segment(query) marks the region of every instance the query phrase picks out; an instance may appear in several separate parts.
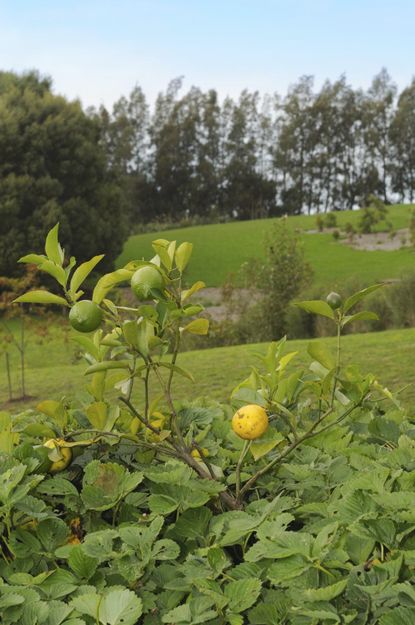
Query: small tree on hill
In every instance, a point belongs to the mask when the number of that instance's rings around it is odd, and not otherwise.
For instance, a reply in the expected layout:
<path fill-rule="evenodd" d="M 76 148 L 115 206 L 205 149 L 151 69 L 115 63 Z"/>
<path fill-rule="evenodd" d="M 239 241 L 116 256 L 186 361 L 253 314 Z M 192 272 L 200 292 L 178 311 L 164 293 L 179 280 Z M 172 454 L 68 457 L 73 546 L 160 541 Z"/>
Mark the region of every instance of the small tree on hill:
<path fill-rule="evenodd" d="M 290 304 L 306 285 L 312 276 L 312 270 L 309 264 L 305 259 L 302 243 L 298 236 L 289 226 L 286 219 L 279 219 L 265 238 L 265 262 L 251 262 L 247 269 L 248 282 L 253 286 L 255 285 L 261 290 L 262 296 L 258 305 L 259 313 L 257 323 L 262 323 L 264 335 L 271 339 L 281 338 L 287 331 L 287 318 Z"/>
<path fill-rule="evenodd" d="M 388 211 L 384 203 L 380 199 L 373 195 L 368 196 L 368 206 L 361 209 L 358 224 L 358 231 L 363 234 L 368 234 L 372 232 L 375 225 L 385 219 Z"/>

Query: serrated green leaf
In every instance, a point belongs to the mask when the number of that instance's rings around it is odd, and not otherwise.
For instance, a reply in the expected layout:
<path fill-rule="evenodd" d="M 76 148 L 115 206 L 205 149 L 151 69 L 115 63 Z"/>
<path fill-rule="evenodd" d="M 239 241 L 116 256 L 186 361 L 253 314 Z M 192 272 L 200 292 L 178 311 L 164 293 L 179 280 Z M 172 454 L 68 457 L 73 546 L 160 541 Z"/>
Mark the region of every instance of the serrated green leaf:
<path fill-rule="evenodd" d="M 228 609 L 233 612 L 239 613 L 251 607 L 256 602 L 261 590 L 261 581 L 258 579 L 252 578 L 250 579 L 244 579 L 233 581 L 227 584 L 224 589 L 224 594 L 229 600 Z"/>
<path fill-rule="evenodd" d="M 304 591 L 305 599 L 309 602 L 330 601 L 335 598 L 339 596 L 346 588 L 348 583 L 348 579 L 345 579 L 328 586 L 317 588 L 309 588 Z"/>
<path fill-rule="evenodd" d="M 68 560 L 68 565 L 79 579 L 84 580 L 89 580 L 94 574 L 98 565 L 98 560 L 86 554 L 81 545 L 76 545 L 72 547 Z"/>
<path fill-rule="evenodd" d="M 136 625 L 142 613 L 142 602 L 132 590 L 117 588 L 109 591 L 105 594 L 99 606 L 99 621 L 104 625 Z"/>
<path fill-rule="evenodd" d="M 41 483 L 37 488 L 37 492 L 47 495 L 62 496 L 73 496 L 78 497 L 79 494 L 77 488 L 68 480 L 58 476 L 54 476 L 54 477 L 46 480 Z"/>
<path fill-rule="evenodd" d="M 140 484 L 143 478 L 143 474 L 139 472 L 135 472 L 131 473 L 119 464 L 115 463 L 101 463 L 97 460 L 94 460 L 86 466 L 83 481 L 83 486 L 81 494 L 82 500 L 89 509 L 94 510 L 102 511 L 110 509 L 119 501 Z"/>

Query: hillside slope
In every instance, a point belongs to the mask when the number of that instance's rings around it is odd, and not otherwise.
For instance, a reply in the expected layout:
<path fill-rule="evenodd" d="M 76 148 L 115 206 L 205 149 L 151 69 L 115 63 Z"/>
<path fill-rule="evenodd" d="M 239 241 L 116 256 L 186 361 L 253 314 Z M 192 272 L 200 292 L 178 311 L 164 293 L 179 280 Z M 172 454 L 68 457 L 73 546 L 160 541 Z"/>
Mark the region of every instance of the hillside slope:
<path fill-rule="evenodd" d="M 209 286 L 221 286 L 229 274 L 237 271 L 243 262 L 253 257 L 260 257 L 263 253 L 263 237 L 275 220 L 267 219 L 192 227 L 131 236 L 126 242 L 122 253 L 117 260 L 117 267 L 123 266 L 128 260 L 151 256 L 151 242 L 159 237 L 180 242 L 185 240 L 194 243 L 194 254 L 187 278 L 189 282 L 201 279 Z M 409 248 L 392 251 L 371 251 L 357 250 L 334 240 L 331 234 L 308 233 L 315 228 L 315 216 L 297 216 L 288 218 L 289 224 L 295 229 L 300 231 L 304 243 L 306 256 L 314 270 L 314 283 L 331 289 L 353 276 L 357 276 L 362 283 L 369 283 L 381 280 L 397 278 L 403 271 L 415 268 L 415 257 L 413 251 Z M 389 207 L 388 219 L 397 230 L 408 226 L 411 209 L 411 205 L 396 205 Z M 336 213 L 339 228 L 349 221 L 356 226 L 359 216 L 359 211 L 346 211 Z"/>

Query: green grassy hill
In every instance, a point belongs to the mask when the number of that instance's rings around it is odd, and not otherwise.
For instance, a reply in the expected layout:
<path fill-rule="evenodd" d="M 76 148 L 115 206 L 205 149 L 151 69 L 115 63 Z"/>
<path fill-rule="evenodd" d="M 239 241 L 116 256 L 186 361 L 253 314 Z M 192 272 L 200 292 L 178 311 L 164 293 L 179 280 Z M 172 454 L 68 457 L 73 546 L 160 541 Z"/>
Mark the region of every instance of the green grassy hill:
<path fill-rule="evenodd" d="M 151 241 L 158 238 L 164 238 L 181 242 L 185 240 L 194 243 L 194 253 L 187 278 L 189 282 L 199 279 L 204 280 L 208 286 L 221 286 L 229 274 L 238 270 L 242 263 L 252 257 L 260 257 L 263 253 L 263 238 L 274 220 L 270 219 L 201 226 L 131 236 L 126 242 L 122 253 L 117 261 L 117 267 L 123 266 L 130 260 L 144 257 L 148 258 L 152 254 Z M 304 231 L 315 229 L 315 216 L 298 216 L 288 218 L 292 227 L 302 232 L 306 256 L 314 270 L 314 283 L 331 289 L 353 276 L 358 277 L 360 282 L 368 284 L 379 280 L 397 278 L 404 270 L 415 269 L 415 256 L 411 248 L 394 251 L 360 251 L 335 241 L 330 234 L 309 234 Z M 412 207 L 408 205 L 396 205 L 389 208 L 388 217 L 395 229 L 407 228 Z M 339 228 L 348 221 L 356 226 L 359 216 L 358 211 L 344 211 L 336 213 Z"/>
<path fill-rule="evenodd" d="M 3 365 L 0 371 L 0 408 L 8 408 L 14 411 L 35 406 L 39 401 L 47 398 L 54 399 L 81 393 L 86 379 L 83 374 L 86 364 L 74 364 L 74 348 L 72 343 L 63 341 L 65 336 L 61 328 L 53 328 L 49 337 L 41 344 L 36 343 L 32 331 L 27 352 L 28 369 L 27 374 L 27 392 L 34 396 L 26 401 L 7 404 L 7 386 L 6 373 Z M 358 363 L 363 372 L 374 372 L 382 383 L 394 390 L 410 385 L 401 395 L 409 407 L 415 399 L 415 329 L 407 329 L 365 334 L 347 335 L 344 339 L 344 361 Z M 203 350 L 183 353 L 179 358 L 179 364 L 191 370 L 196 380 L 194 384 L 184 378 L 177 378 L 175 385 L 175 395 L 177 399 L 192 398 L 202 395 L 226 402 L 233 387 L 248 375 L 252 364 L 258 364 L 254 354 L 265 352 L 266 344 L 255 344 Z M 287 350 L 299 350 L 298 361 L 306 366 L 310 359 L 306 352 L 308 340 L 289 341 Z M 321 339 L 335 352 L 334 338 Z M 17 358 L 13 357 L 13 364 L 16 369 L 13 374 L 13 381 L 17 386 Z M 137 385 L 135 400 L 139 402 L 139 385 Z"/>

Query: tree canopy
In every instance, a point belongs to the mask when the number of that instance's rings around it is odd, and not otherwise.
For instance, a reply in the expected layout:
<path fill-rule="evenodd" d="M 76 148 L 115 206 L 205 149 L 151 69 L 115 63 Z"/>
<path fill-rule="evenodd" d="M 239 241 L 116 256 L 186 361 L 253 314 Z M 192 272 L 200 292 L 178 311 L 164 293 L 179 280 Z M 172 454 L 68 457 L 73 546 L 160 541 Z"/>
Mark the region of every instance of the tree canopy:
<path fill-rule="evenodd" d="M 84 259 L 92 252 L 109 254 L 108 264 L 119 253 L 125 234 L 125 220 L 121 188 L 115 184 L 114 174 L 109 170 L 105 153 L 100 143 L 101 129 L 98 119 L 85 113 L 78 101 L 69 102 L 63 97 L 53 94 L 50 80 L 32 72 L 22 75 L 0 72 L 0 273 L 10 274 L 15 271 L 16 261 L 28 249 L 41 250 L 45 234 L 56 222 L 60 222 L 62 239 L 67 253 Z"/>

